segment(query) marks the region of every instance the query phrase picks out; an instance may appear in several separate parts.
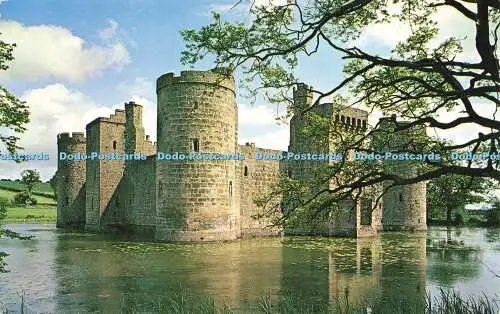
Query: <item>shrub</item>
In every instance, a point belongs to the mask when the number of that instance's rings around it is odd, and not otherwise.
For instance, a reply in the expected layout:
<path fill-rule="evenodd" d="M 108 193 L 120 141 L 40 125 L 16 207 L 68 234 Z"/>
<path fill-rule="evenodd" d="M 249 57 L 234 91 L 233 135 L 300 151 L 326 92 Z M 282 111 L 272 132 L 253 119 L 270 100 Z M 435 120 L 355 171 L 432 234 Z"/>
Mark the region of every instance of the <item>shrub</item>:
<path fill-rule="evenodd" d="M 0 220 L 3 220 L 6 216 L 7 211 L 7 207 L 10 205 L 10 201 L 6 198 L 2 197 L 0 197 Z"/>
<path fill-rule="evenodd" d="M 23 191 L 16 194 L 15 195 L 13 199 L 14 203 L 18 205 L 26 205 L 31 203 L 29 194 L 27 191 Z"/>
<path fill-rule="evenodd" d="M 37 205 L 37 201 L 38 202 L 36 198 L 31 198 L 31 205 Z"/>
<path fill-rule="evenodd" d="M 469 218 L 467 223 L 470 225 L 475 226 L 481 226 L 484 222 L 480 218 L 472 216 L 472 217 Z"/>
<path fill-rule="evenodd" d="M 500 226 L 500 203 L 498 202 L 496 202 L 491 209 L 488 210 L 486 214 L 487 221 L 487 225 L 490 226 Z"/>
<path fill-rule="evenodd" d="M 464 221 L 464 219 L 462 213 L 455 213 L 455 225 L 463 225 Z"/>

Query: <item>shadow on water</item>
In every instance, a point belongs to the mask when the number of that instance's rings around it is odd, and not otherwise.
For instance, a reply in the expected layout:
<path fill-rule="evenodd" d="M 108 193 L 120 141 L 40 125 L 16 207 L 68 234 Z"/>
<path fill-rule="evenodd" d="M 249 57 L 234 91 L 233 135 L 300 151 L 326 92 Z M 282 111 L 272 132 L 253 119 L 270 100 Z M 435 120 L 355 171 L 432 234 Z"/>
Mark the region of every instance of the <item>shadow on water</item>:
<path fill-rule="evenodd" d="M 435 246 L 440 241 L 450 242 L 445 231 L 439 230 L 429 237 L 425 234 L 388 233 L 376 238 L 353 239 L 345 238 L 318 238 L 296 237 L 256 239 L 228 243 L 198 244 L 170 244 L 135 241 L 125 238 L 68 232 L 26 226 L 23 230 L 32 230 L 37 239 L 29 244 L 18 242 L 0 242 L 0 246 L 6 245 L 9 252 L 8 262 L 12 272 L 0 275 L 0 280 L 6 284 L 0 288 L 0 302 L 13 305 L 18 292 L 25 289 L 27 306 L 35 312 L 120 312 L 127 308 L 148 308 L 160 299 L 170 295 L 181 288 L 188 294 L 201 297 L 211 294 L 215 305 L 228 304 L 233 307 L 249 307 L 258 299 L 268 295 L 270 304 L 278 304 L 283 297 L 294 307 L 306 308 L 320 313 L 332 303 L 347 303 L 356 307 L 369 306 L 375 310 L 389 304 L 411 307 L 416 314 L 423 311 L 428 285 L 450 286 L 458 280 L 473 280 L 481 275 L 481 251 Z M 451 238 L 458 237 L 467 243 L 468 233 L 455 230 Z M 495 237 L 486 233 L 486 240 Z"/>

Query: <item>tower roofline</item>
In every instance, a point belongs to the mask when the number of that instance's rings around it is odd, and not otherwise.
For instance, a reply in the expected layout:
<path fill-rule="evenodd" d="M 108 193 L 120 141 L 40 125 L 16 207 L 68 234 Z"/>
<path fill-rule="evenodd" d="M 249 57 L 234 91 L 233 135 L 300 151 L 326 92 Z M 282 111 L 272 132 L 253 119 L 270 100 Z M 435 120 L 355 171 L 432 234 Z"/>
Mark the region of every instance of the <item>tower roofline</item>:
<path fill-rule="evenodd" d="M 225 68 L 218 68 L 206 71 L 194 70 L 181 71 L 179 76 L 174 74 L 176 73 L 171 72 L 161 75 L 157 80 L 157 92 L 163 88 L 169 85 L 181 84 L 186 83 L 197 84 L 214 85 L 226 88 L 230 90 L 235 94 L 235 83 L 232 70 Z"/>

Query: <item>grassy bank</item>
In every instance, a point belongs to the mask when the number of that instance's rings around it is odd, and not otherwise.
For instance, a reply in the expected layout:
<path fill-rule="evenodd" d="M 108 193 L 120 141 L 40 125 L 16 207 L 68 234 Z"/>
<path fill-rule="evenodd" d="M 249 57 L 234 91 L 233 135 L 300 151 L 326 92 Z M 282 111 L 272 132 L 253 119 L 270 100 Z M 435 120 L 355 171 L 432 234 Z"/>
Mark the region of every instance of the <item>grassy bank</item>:
<path fill-rule="evenodd" d="M 10 205 L 7 210 L 7 216 L 3 222 L 7 224 L 11 223 L 55 223 L 56 221 L 57 206 L 56 201 L 52 198 L 36 195 L 33 197 L 38 200 L 36 205 L 25 207 L 27 206 Z M 0 197 L 12 200 L 16 192 L 0 188 Z"/>
<path fill-rule="evenodd" d="M 419 300 L 404 300 L 400 302 L 380 302 L 376 304 L 366 304 L 362 306 L 351 306 L 347 300 L 336 300 L 328 306 L 312 305 L 306 306 L 291 293 L 277 297 L 268 295 L 257 298 L 251 301 L 243 302 L 243 306 L 237 308 L 230 305 L 231 301 L 217 302 L 212 296 L 194 297 L 181 287 L 177 290 L 166 292 L 167 296 L 158 298 L 147 303 L 139 302 L 134 296 L 124 295 L 120 301 L 120 313 L 141 313 L 214 314 L 218 313 L 225 314 L 250 313 L 273 314 L 308 314 L 312 313 L 325 314 L 335 313 L 350 314 L 366 313 L 397 314 L 403 313 L 408 314 L 463 314 L 496 314 L 500 309 L 499 301 L 483 295 L 479 295 L 475 297 L 461 297 L 457 292 L 448 290 L 441 290 L 440 295 L 433 297 L 429 296 L 425 299 Z M 28 300 L 21 294 L 19 303 L 16 307 L 9 306 L 9 310 L 18 313 L 25 313 L 29 311 Z M 3 313 L 12 313 L 5 309 L 0 308 Z M 99 312 L 99 308 L 94 310 Z"/>

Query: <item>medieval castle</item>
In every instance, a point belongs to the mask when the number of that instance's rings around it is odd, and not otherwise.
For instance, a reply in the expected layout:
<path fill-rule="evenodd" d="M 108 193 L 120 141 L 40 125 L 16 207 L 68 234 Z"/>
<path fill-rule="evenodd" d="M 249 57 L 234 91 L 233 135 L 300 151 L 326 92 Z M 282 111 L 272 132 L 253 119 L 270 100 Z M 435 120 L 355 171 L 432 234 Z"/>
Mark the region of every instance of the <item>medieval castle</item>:
<path fill-rule="evenodd" d="M 282 173 L 299 180 L 308 178 L 315 163 L 308 161 L 287 162 L 276 160 L 254 160 L 255 153 L 282 154 L 286 152 L 259 148 L 252 143 L 238 145 L 238 110 L 235 98 L 235 84 L 232 76 L 219 70 L 207 71 L 183 71 L 179 77 L 170 72 L 157 79 L 157 142 L 153 143 L 145 133 L 142 123 L 142 106 L 132 102 L 126 103 L 124 110 L 117 110 L 109 117 L 100 117 L 87 124 L 86 132 L 60 133 L 57 138 L 58 152 L 89 153 L 144 154 L 147 160 L 58 160 L 57 178 L 57 227 L 76 227 L 91 231 L 102 231 L 116 229 L 145 233 L 152 239 L 160 241 L 204 241 L 229 240 L 252 236 L 276 235 L 284 231 L 276 227 L 269 228 L 272 217 L 258 218 L 263 210 L 255 203 L 255 199 L 271 191 Z M 345 206 L 314 232 L 329 235 L 367 236 L 376 234 L 383 230 L 426 230 L 426 187 L 424 182 L 390 189 L 374 207 L 374 198 L 366 197 L 351 206 Z M 295 106 L 311 107 L 309 112 L 317 113 L 342 126 L 345 132 L 362 134 L 367 128 L 368 112 L 359 109 L 341 108 L 331 103 L 313 105 L 311 88 L 300 83 L 294 91 Z M 156 152 L 212 152 L 245 155 L 245 160 L 158 160 Z M 317 151 L 303 131 L 306 119 L 297 113 L 290 121 L 289 152 L 306 152 Z M 320 148 L 325 152 L 335 152 L 334 144 Z M 383 118 L 388 124 L 392 118 Z"/>

